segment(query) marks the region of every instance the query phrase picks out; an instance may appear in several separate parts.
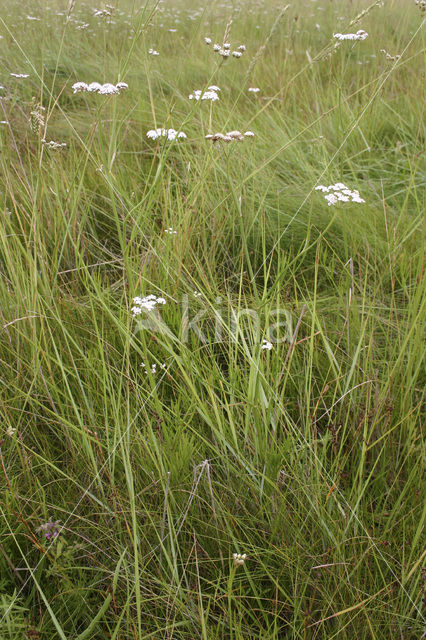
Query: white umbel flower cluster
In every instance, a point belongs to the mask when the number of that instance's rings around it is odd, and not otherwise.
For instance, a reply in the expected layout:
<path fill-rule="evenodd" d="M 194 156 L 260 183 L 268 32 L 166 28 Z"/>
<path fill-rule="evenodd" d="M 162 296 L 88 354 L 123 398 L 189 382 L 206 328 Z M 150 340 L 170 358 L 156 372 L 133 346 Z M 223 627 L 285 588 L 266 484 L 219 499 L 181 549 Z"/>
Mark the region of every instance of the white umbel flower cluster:
<path fill-rule="evenodd" d="M 149 54 L 153 56 L 158 56 L 160 55 L 159 52 L 152 48 L 151 47 L 148 51 L 148 55 Z"/>
<path fill-rule="evenodd" d="M 356 32 L 358 33 L 352 34 L 353 33 L 345 34 L 337 33 L 333 34 L 333 37 L 340 41 L 349 40 L 363 40 L 367 38 L 368 37 L 368 33 L 364 30 L 360 30 Z"/>
<path fill-rule="evenodd" d="M 153 375 L 157 373 L 157 364 L 155 363 L 153 363 L 149 368 L 150 371 Z M 146 374 L 148 374 L 148 368 L 147 368 L 145 363 L 142 362 L 140 366 L 144 369 Z M 165 370 L 166 368 L 166 363 L 161 363 L 159 366 L 159 368 Z"/>
<path fill-rule="evenodd" d="M 338 183 L 328 186 L 320 185 L 314 188 L 315 190 L 320 191 L 325 194 L 324 197 L 328 203 L 329 206 L 334 205 L 339 202 L 346 202 L 365 203 L 364 199 L 360 197 L 358 190 L 351 190 L 342 183 Z"/>
<path fill-rule="evenodd" d="M 249 87 L 248 90 L 249 93 L 259 93 L 260 89 L 261 88 L 255 87 Z"/>
<path fill-rule="evenodd" d="M 243 566 L 247 558 L 247 555 L 245 554 L 233 553 L 232 557 L 233 557 L 234 564 L 237 566 Z"/>
<path fill-rule="evenodd" d="M 192 94 L 189 95 L 189 99 L 198 101 L 201 100 L 209 100 L 213 102 L 220 99 L 219 98 L 218 92 L 220 92 L 220 88 L 215 85 L 211 85 L 203 93 L 203 90 L 194 90 Z"/>
<path fill-rule="evenodd" d="M 421 12 L 426 12 L 426 0 L 415 0 Z"/>
<path fill-rule="evenodd" d="M 212 141 L 214 143 L 218 141 L 226 142 L 241 141 L 246 137 L 254 137 L 255 134 L 251 131 L 244 132 L 244 134 L 237 130 L 236 130 L 225 133 L 227 134 L 218 133 L 205 135 L 205 138 Z"/>
<path fill-rule="evenodd" d="M 391 61 L 398 61 L 401 57 L 401 55 L 400 54 L 392 55 L 385 50 L 386 49 L 381 49 L 380 52 L 384 54 L 386 58 L 386 60 Z"/>
<path fill-rule="evenodd" d="M 213 51 L 217 53 L 225 59 L 230 57 L 231 53 L 231 44 L 226 42 L 221 45 L 216 43 L 213 44 Z M 242 45 L 238 46 L 236 50 L 232 51 L 232 56 L 237 59 L 242 57 L 243 54 L 246 50 L 246 46 L 242 44 Z M 210 37 L 205 37 L 204 40 L 207 45 L 211 45 L 212 41 Z"/>
<path fill-rule="evenodd" d="M 52 140 L 48 142 L 44 139 L 42 139 L 41 142 L 44 147 L 50 150 L 56 151 L 59 150 L 66 148 L 67 144 L 65 143 L 59 143 Z"/>
<path fill-rule="evenodd" d="M 156 128 L 158 129 L 148 131 L 146 135 L 151 139 L 156 140 L 159 138 L 165 138 L 169 141 L 172 141 L 177 138 L 180 139 L 184 139 L 188 136 L 182 131 L 178 133 L 178 131 L 172 128 L 168 129 L 160 128 Z"/>
<path fill-rule="evenodd" d="M 165 229 L 165 233 L 171 235 L 176 235 L 177 233 L 178 232 L 171 227 Z"/>
<path fill-rule="evenodd" d="M 114 12 L 114 7 L 111 5 L 106 4 L 104 9 L 94 9 L 93 12 L 93 16 L 96 17 L 111 17 L 113 12 Z"/>
<path fill-rule="evenodd" d="M 265 339 L 264 339 L 261 346 L 261 350 L 266 350 L 271 351 L 273 347 L 273 344 L 269 341 Z"/>
<path fill-rule="evenodd" d="M 140 297 L 134 297 L 133 300 L 134 306 L 130 309 L 134 317 L 142 314 L 143 310 L 147 311 L 151 311 L 155 309 L 159 305 L 165 305 L 167 301 L 163 298 L 151 294 L 142 298 Z"/>
<path fill-rule="evenodd" d="M 101 84 L 97 82 L 93 82 L 89 84 L 82 82 L 77 82 L 72 85 L 73 93 L 75 94 L 80 92 L 97 93 L 101 95 L 116 95 L 128 89 L 127 83 L 123 82 L 119 82 L 115 85 L 110 83 Z"/>
<path fill-rule="evenodd" d="M 10 76 L 16 78 L 22 79 L 24 78 L 28 78 L 29 76 L 29 74 L 17 73 L 19 74 L 14 73 L 10 73 Z"/>

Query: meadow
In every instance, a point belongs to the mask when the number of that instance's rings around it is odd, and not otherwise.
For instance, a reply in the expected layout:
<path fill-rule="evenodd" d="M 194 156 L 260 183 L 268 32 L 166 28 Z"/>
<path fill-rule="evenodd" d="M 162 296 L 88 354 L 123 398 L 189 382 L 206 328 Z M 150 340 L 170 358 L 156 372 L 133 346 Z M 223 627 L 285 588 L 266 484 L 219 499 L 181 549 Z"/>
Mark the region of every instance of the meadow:
<path fill-rule="evenodd" d="M 0 639 L 17 640 L 313 640 L 420 639 L 424 630 L 425 557 L 424 544 L 424 359 L 425 61 L 425 0 L 289 0 L 289 4 L 270 0 L 111 0 L 111 4 L 74 0 L 0 1 L 0 464 Z"/>

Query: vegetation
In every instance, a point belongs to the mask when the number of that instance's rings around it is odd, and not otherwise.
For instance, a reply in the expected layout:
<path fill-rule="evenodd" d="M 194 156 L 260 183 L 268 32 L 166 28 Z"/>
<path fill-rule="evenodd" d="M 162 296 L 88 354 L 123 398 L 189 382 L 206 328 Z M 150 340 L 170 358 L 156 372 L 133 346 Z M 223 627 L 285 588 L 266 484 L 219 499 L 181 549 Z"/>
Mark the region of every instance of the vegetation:
<path fill-rule="evenodd" d="M 422 413 L 424 300 L 422 230 L 425 201 L 424 124 L 424 14 L 413 0 L 386 1 L 292 0 L 290 6 L 270 0 L 209 2 L 116 0 L 114 8 L 86 2 L 8 0 L 0 15 L 1 94 L 0 357 L 1 474 L 0 563 L 0 637 L 12 640 L 154 639 L 158 640 L 419 639 L 423 631 L 422 592 L 425 577 Z M 341 183 L 358 192 L 360 201 L 329 204 L 319 187 Z M 117 96 L 72 90 L 73 83 L 128 83 Z M 132 312 L 133 298 L 151 295 L 165 299 L 150 311 Z M 213 44 L 247 47 L 240 58 L 214 52 Z M 189 95 L 214 85 L 219 100 L 189 100 Z M 148 130 L 173 128 L 187 138 L 146 137 Z M 211 140 L 204 136 L 241 130 L 243 140 Z M 361 29 L 369 34 L 363 40 L 338 40 L 333 33 L 356 33 Z"/>

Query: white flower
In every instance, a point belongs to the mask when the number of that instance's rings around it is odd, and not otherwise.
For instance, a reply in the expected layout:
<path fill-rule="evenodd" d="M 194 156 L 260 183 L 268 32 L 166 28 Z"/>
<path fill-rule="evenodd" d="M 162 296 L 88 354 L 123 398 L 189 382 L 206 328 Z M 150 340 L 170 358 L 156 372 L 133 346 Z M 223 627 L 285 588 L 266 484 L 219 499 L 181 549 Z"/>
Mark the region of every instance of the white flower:
<path fill-rule="evenodd" d="M 151 48 L 148 50 L 148 54 L 153 55 L 151 56 L 156 56 L 160 55 L 159 52 Z"/>
<path fill-rule="evenodd" d="M 245 554 L 233 553 L 232 558 L 233 556 L 234 564 L 237 566 L 245 565 L 244 564 L 247 558 L 247 555 Z"/>
<path fill-rule="evenodd" d="M 202 90 L 196 90 L 191 94 L 189 95 L 189 99 L 191 100 L 193 99 L 197 101 L 202 100 L 210 100 L 213 102 L 219 99 L 219 97 L 216 91 L 209 89 L 203 93 Z"/>
<path fill-rule="evenodd" d="M 224 43 L 222 46 L 223 49 L 225 50 L 229 50 L 231 46 L 229 43 Z"/>
<path fill-rule="evenodd" d="M 114 9 L 111 5 L 107 5 L 107 8 L 103 9 L 94 9 L 93 16 L 96 17 L 109 17 L 111 16 Z"/>
<path fill-rule="evenodd" d="M 333 37 L 341 41 L 348 40 L 363 40 L 368 37 L 368 33 L 363 30 L 359 30 L 356 34 L 343 34 L 339 33 L 333 34 Z"/>
<path fill-rule="evenodd" d="M 401 57 L 401 55 L 397 55 L 393 56 L 383 49 L 379 50 L 384 54 L 385 54 L 387 60 L 394 61 L 398 61 Z"/>
<path fill-rule="evenodd" d="M 105 83 L 107 84 L 102 85 L 98 92 L 101 95 L 112 95 L 119 94 L 120 90 L 114 85 L 110 83 Z"/>
<path fill-rule="evenodd" d="M 155 309 L 158 305 L 162 305 L 166 304 L 165 298 L 159 297 L 151 294 L 142 298 L 138 297 L 133 298 L 133 302 L 135 306 L 131 307 L 131 311 L 134 317 L 141 314 L 142 310 L 151 311 Z"/>
<path fill-rule="evenodd" d="M 10 73 L 11 76 L 17 78 L 28 78 L 29 76 L 29 74 L 25 74 L 19 73 L 20 74 Z"/>
<path fill-rule="evenodd" d="M 242 53 L 238 51 L 233 51 L 232 54 L 232 56 L 236 58 L 240 58 L 242 57 Z"/>
<path fill-rule="evenodd" d="M 77 82 L 73 84 L 72 87 L 74 94 L 80 92 L 84 91 L 88 91 L 88 86 L 86 83 L 82 82 Z"/>
<path fill-rule="evenodd" d="M 261 350 L 272 350 L 273 347 L 272 343 L 265 339 L 264 339 L 261 346 Z"/>
<path fill-rule="evenodd" d="M 261 90 L 257 87 L 249 87 L 248 90 L 248 92 L 255 93 L 257 93 Z"/>
<path fill-rule="evenodd" d="M 166 235 L 167 234 L 174 235 L 178 234 L 176 233 L 178 232 L 171 227 L 167 228 L 165 230 Z"/>
<path fill-rule="evenodd" d="M 150 366 L 150 370 L 152 374 L 155 374 L 157 371 L 157 365 L 158 364 L 154 363 Z M 140 366 L 145 369 L 145 373 L 148 374 L 148 371 L 145 363 L 142 362 Z M 166 369 L 166 363 L 160 363 L 160 368 L 164 370 Z"/>
<path fill-rule="evenodd" d="M 28 15 L 26 17 L 27 20 L 32 21 L 40 21 L 40 18 Z"/>
<path fill-rule="evenodd" d="M 324 197 L 327 202 L 330 207 L 338 202 L 348 202 L 363 203 L 366 201 L 361 198 L 357 190 L 351 190 L 346 187 L 343 183 L 339 182 L 329 186 L 321 185 L 315 186 L 315 190 L 320 191 L 325 194 Z M 329 193 L 331 191 L 334 193 Z"/>
<path fill-rule="evenodd" d="M 213 49 L 215 52 L 219 52 L 221 50 L 221 46 L 219 44 L 215 44 L 213 45 Z"/>
<path fill-rule="evenodd" d="M 87 87 L 87 89 L 81 89 L 89 92 L 93 92 L 97 93 L 98 92 L 102 89 L 102 85 L 100 83 L 96 82 L 93 82 L 88 85 L 86 85 Z M 79 84 L 85 84 L 83 83 L 76 83 Z"/>
<path fill-rule="evenodd" d="M 244 134 L 245 137 L 253 137 L 255 136 L 254 132 L 250 131 L 246 131 Z"/>
<path fill-rule="evenodd" d="M 51 150 L 59 150 L 64 148 L 68 145 L 65 143 L 59 143 L 52 140 L 48 142 L 44 139 L 41 140 L 41 141 L 44 147 L 45 147 Z"/>
<path fill-rule="evenodd" d="M 11 437 L 16 433 L 17 429 L 12 427 L 13 426 L 8 426 L 7 431 L 6 429 L 6 434 L 10 437 Z"/>
<path fill-rule="evenodd" d="M 208 88 L 208 90 L 214 91 L 216 92 L 220 92 L 220 88 L 218 86 L 214 85 L 210 85 Z"/>
<path fill-rule="evenodd" d="M 101 84 L 98 82 L 93 82 L 89 84 L 82 82 L 77 82 L 72 85 L 73 93 L 84 92 L 97 93 L 101 95 L 114 95 L 118 94 L 122 91 L 128 89 L 128 85 L 124 82 L 120 82 L 115 85 L 111 84 L 112 83 Z"/>
<path fill-rule="evenodd" d="M 224 58 L 228 58 L 230 55 L 230 51 L 225 49 L 221 49 L 219 52 L 219 56 L 220 55 Z"/>
<path fill-rule="evenodd" d="M 186 134 L 183 132 L 178 132 L 174 129 L 170 129 L 158 128 L 155 130 L 151 130 L 146 133 L 147 137 L 154 140 L 163 137 L 170 141 L 174 140 L 176 138 L 180 139 L 187 138 Z"/>
<path fill-rule="evenodd" d="M 207 37 L 205 37 L 204 40 L 207 45 L 210 45 L 212 41 L 211 38 Z"/>
<path fill-rule="evenodd" d="M 242 44 L 243 45 L 238 46 L 237 50 L 243 52 L 247 51 L 246 50 L 246 46 Z"/>

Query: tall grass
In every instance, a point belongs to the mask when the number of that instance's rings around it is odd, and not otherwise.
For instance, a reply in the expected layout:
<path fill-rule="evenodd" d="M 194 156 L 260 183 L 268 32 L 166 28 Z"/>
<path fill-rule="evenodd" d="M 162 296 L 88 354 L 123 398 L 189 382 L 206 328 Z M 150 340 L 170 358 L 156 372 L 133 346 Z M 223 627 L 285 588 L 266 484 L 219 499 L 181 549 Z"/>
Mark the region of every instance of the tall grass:
<path fill-rule="evenodd" d="M 117 0 L 112 16 L 93 17 L 93 3 L 9 2 L 0 15 L 1 94 L 0 357 L 1 367 L 0 638 L 243 640 L 420 638 L 423 630 L 424 542 L 423 442 L 422 437 L 424 292 L 422 230 L 425 199 L 424 126 L 424 16 L 414 2 L 293 2 L 288 8 L 272 0 L 197 4 L 188 0 L 146 4 Z M 365 203 L 329 206 L 315 186 L 337 182 L 358 190 Z M 131 312 L 133 296 L 162 295 L 167 302 L 142 330 Z M 130 90 L 112 97 L 71 92 L 74 81 L 114 82 L 127 81 Z M 248 47 L 242 58 L 224 61 L 203 42 L 206 35 L 221 44 L 228 28 L 230 43 Z M 256 133 L 242 142 L 212 144 L 204 135 L 238 129 Z M 158 127 L 181 129 L 188 139 L 167 143 L 146 138 L 147 130 Z M 219 102 L 188 101 L 188 94 L 212 84 L 221 87 Z M 366 29 L 367 40 L 335 44 L 333 32 L 354 32 Z M 48 150 L 41 140 L 67 143 L 62 151 Z M 31 111 L 40 113 L 39 128 L 29 122 Z M 233 562 L 233 553 L 248 555 L 243 565 Z M 272 338 L 272 350 L 261 349 L 262 340 Z"/>

